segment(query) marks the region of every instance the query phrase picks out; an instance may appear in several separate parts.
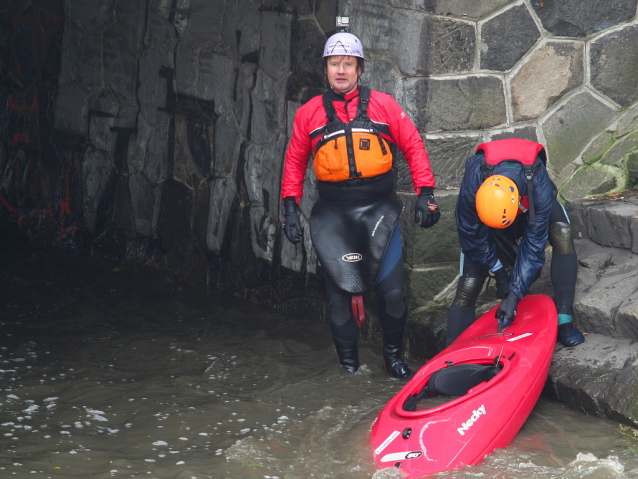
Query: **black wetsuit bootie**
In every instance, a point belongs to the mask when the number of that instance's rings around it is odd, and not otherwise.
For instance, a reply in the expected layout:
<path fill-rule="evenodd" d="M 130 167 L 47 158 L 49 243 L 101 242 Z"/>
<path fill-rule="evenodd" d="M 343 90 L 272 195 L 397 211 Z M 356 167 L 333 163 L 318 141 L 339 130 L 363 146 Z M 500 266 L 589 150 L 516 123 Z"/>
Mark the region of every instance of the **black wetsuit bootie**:
<path fill-rule="evenodd" d="M 333 337 L 338 356 L 342 367 L 347 371 L 353 373 L 357 371 L 359 367 L 358 347 L 356 342 L 347 341 L 334 337 Z"/>
<path fill-rule="evenodd" d="M 584 336 L 573 324 L 572 322 L 561 325 L 558 326 L 558 340 L 566 347 L 573 347 L 584 342 L 585 340 Z"/>
<path fill-rule="evenodd" d="M 410 374 L 410 370 L 408 366 L 401 357 L 401 348 L 403 332 L 403 329 L 383 334 L 384 340 L 383 352 L 384 366 L 385 369 L 396 378 L 401 379 L 407 378 Z"/>

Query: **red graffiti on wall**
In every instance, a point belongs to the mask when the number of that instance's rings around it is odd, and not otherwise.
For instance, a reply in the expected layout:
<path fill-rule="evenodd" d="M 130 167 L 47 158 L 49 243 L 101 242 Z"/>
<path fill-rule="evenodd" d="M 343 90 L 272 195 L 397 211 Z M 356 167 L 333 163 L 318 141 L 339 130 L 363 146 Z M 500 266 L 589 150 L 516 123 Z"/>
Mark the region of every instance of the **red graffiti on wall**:
<path fill-rule="evenodd" d="M 16 217 L 18 226 L 25 227 L 30 219 L 44 216 L 53 217 L 54 212 L 47 194 L 42 161 L 41 114 L 39 102 L 51 34 L 49 27 L 62 21 L 62 17 L 46 10 L 36 13 L 11 16 L 9 9 L 6 5 L 0 13 L 0 20 L 6 26 L 10 24 L 11 31 L 6 44 L 7 50 L 0 63 L 0 81 L 5 81 L 12 90 L 6 97 L 6 113 L 13 128 L 19 130 L 8 133 L 13 135 L 9 151 L 4 159 L 0 153 L 0 160 L 3 164 L 0 188 L 0 204 Z M 37 162 L 35 173 L 39 178 L 40 197 L 37 202 L 44 200 L 45 208 L 24 210 L 21 206 L 24 186 L 23 177 L 30 170 L 33 175 L 33 159 Z M 60 233 L 67 231 L 66 218 L 70 213 L 69 198 L 69 171 L 65 178 L 65 198 L 60 201 Z"/>

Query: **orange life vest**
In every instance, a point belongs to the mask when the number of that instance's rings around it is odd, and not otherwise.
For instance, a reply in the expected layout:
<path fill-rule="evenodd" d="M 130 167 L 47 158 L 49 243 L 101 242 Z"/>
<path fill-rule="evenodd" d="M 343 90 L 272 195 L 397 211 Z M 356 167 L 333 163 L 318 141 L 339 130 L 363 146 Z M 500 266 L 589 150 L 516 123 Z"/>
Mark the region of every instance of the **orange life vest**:
<path fill-rule="evenodd" d="M 392 168 L 393 158 L 390 142 L 382 136 L 382 133 L 390 137 L 389 125 L 373 122 L 368 116 L 367 111 L 370 98 L 370 89 L 362 86 L 360 92 L 356 118 L 347 123 L 341 122 L 338 118 L 328 92 L 323 95 L 323 104 L 328 120 L 325 126 L 311 133 L 312 139 L 322 136 L 315 146 L 314 157 L 314 169 L 317 179 L 321 181 L 336 182 L 353 179 L 374 177 L 387 172 Z"/>

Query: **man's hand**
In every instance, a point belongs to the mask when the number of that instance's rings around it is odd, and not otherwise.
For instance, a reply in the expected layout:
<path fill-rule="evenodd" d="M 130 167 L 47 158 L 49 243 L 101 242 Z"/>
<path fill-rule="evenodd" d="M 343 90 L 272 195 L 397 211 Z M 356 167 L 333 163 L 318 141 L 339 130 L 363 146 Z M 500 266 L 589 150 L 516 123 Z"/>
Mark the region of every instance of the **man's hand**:
<path fill-rule="evenodd" d="M 296 244 L 300 242 L 303 236 L 303 230 L 301 226 L 298 213 L 298 209 L 295 197 L 286 197 L 284 200 L 284 215 L 285 219 L 283 227 L 284 233 L 287 238 L 291 243 Z"/>
<path fill-rule="evenodd" d="M 516 309 L 518 304 L 520 300 L 517 295 L 510 291 L 505 299 L 499 306 L 495 314 L 497 320 L 499 324 L 497 332 L 501 332 L 511 325 L 514 320 L 516 313 Z"/>
<path fill-rule="evenodd" d="M 432 187 L 421 187 L 420 192 L 415 207 L 415 222 L 423 228 L 428 228 L 434 226 L 440 218 L 440 212 L 437 204 L 434 198 Z"/>

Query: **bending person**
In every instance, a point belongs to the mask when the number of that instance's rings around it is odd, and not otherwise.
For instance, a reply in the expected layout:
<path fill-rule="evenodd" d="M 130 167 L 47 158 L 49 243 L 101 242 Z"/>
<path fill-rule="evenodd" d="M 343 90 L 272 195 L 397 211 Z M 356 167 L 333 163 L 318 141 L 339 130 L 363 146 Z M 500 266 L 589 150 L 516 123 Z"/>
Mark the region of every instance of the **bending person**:
<path fill-rule="evenodd" d="M 546 152 L 541 144 L 521 139 L 508 139 L 484 143 L 478 147 L 475 155 L 468 159 L 457 202 L 456 213 L 457 226 L 462 252 L 461 272 L 456 295 L 448 315 L 447 345 L 451 344 L 475 319 L 475 304 L 488 274 L 492 274 L 496 281 L 496 294 L 502 301 L 497 310 L 498 331 L 502 331 L 514 321 L 518 303 L 527 293 L 530 286 L 538 277 L 545 262 L 544 248 L 548 239 L 553 248 L 550 272 L 558 315 L 558 339 L 566 346 L 574 346 L 584 341 L 584 336 L 573 324 L 572 311 L 577 271 L 577 260 L 568 216 L 556 197 L 556 190 L 546 171 Z"/>
<path fill-rule="evenodd" d="M 362 295 L 375 287 L 379 304 L 379 318 L 384 340 L 383 355 L 385 368 L 396 378 L 406 378 L 410 373 L 401 356 L 401 348 L 406 315 L 401 237 L 397 222 L 403 206 L 395 192 L 392 168 L 395 145 L 402 151 L 409 166 L 417 195 L 415 221 L 425 228 L 433 226 L 441 216 L 433 194 L 435 182 L 424 145 L 415 126 L 391 96 L 359 85 L 359 80 L 364 70 L 364 54 L 360 39 L 349 33 L 341 32 L 329 37 L 324 49 L 324 70 L 331 88 L 325 94 L 312 98 L 296 112 L 290 144 L 286 154 L 282 185 L 282 195 L 285 213 L 284 234 L 293 243 L 299 243 L 303 234 L 297 206 L 303 193 L 304 176 L 312 154 L 319 198 L 312 210 L 310 221 L 311 238 L 324 272 L 331 311 L 331 329 L 341 365 L 348 371 L 355 372 L 359 366 L 357 343 L 360 325 L 364 318 Z"/>

